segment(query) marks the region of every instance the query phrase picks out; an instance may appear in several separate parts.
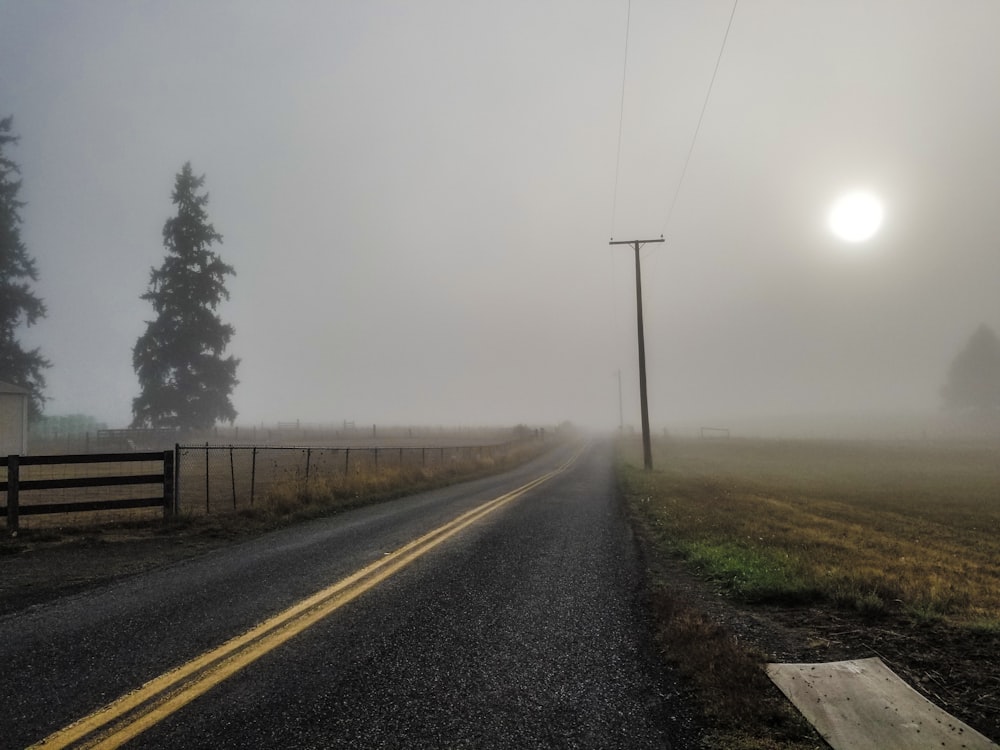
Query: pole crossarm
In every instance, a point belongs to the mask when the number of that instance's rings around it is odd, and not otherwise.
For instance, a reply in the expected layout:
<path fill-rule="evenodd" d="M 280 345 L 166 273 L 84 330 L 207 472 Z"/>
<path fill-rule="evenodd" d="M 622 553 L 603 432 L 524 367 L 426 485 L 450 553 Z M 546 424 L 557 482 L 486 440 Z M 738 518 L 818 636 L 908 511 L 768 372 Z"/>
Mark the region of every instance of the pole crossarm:
<path fill-rule="evenodd" d="M 615 241 L 612 239 L 609 243 L 609 245 L 633 245 L 631 246 L 639 245 L 640 247 L 645 244 L 652 243 L 661 243 L 665 242 L 665 238 L 661 237 L 656 239 L 639 240 L 621 241 Z"/>

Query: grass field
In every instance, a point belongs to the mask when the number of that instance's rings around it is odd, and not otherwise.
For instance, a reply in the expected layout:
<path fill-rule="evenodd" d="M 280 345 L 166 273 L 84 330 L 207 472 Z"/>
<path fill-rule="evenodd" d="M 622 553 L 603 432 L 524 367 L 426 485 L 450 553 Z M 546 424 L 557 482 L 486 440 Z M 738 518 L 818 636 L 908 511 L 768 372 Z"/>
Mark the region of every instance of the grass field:
<path fill-rule="evenodd" d="M 909 443 L 736 440 L 663 441 L 655 445 L 654 472 L 642 471 L 639 444 L 621 444 L 621 482 L 633 508 L 647 521 L 665 552 L 683 556 L 723 584 L 735 596 L 754 602 L 827 602 L 834 606 L 869 612 L 900 608 L 921 617 L 944 618 L 956 625 L 1000 629 L 1000 443 Z"/>
<path fill-rule="evenodd" d="M 807 662 L 879 656 L 928 698 L 994 739 L 1000 738 L 1000 526 L 1000 442 L 907 443 L 720 439 L 716 440 L 663 440 L 654 444 L 654 471 L 644 472 L 639 441 L 619 442 L 618 479 L 649 568 L 649 595 L 657 642 L 665 660 L 688 678 L 712 733 L 710 746 L 741 750 L 812 750 L 824 745 L 764 676 L 763 664 L 782 652 L 786 660 Z"/>

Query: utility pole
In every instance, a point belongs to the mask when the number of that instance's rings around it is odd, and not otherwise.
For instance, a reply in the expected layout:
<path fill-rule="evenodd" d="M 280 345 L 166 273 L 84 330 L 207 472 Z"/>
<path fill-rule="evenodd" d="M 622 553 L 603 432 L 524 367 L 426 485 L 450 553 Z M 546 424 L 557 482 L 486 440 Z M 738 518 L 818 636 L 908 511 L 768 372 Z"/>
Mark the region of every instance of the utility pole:
<path fill-rule="evenodd" d="M 651 439 L 648 412 L 647 383 L 646 372 L 641 283 L 640 255 L 639 250 L 643 244 L 664 242 L 662 235 L 659 239 L 624 241 L 610 241 L 609 245 L 630 245 L 634 246 L 636 283 L 638 345 L 641 417 L 643 440 L 644 466 L 647 471 L 652 469 Z"/>

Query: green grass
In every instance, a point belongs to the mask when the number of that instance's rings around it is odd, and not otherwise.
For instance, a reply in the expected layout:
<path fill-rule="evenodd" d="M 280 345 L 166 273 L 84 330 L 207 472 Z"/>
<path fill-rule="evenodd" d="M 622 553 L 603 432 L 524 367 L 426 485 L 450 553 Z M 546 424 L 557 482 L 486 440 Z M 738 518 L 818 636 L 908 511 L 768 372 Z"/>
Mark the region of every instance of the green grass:
<path fill-rule="evenodd" d="M 749 602 L 764 603 L 775 601 L 808 601 L 817 597 L 817 591 L 808 585 L 791 561 L 787 554 L 737 543 L 721 541 L 694 541 L 683 546 L 684 556 L 724 585 L 727 590 Z"/>

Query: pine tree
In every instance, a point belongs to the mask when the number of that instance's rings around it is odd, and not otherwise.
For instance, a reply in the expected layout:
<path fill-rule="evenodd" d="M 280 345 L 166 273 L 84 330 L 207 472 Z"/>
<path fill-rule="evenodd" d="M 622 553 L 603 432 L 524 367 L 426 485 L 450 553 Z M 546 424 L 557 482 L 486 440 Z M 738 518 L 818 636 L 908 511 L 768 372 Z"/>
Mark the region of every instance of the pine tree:
<path fill-rule="evenodd" d="M 17 198 L 21 185 L 19 166 L 4 153 L 9 144 L 16 144 L 19 138 L 11 132 L 12 116 L 0 120 L 0 380 L 17 385 L 30 392 L 29 413 L 33 420 L 41 416 L 45 401 L 44 390 L 46 385 L 43 371 L 52 365 L 37 349 L 25 350 L 17 339 L 17 334 L 22 324 L 30 326 L 46 315 L 46 308 L 42 300 L 33 293 L 31 283 L 38 279 L 35 261 L 28 253 L 20 234 L 21 217 L 20 210 L 25 204 Z"/>
<path fill-rule="evenodd" d="M 196 178 L 188 161 L 176 177 L 172 199 L 177 214 L 167 219 L 163 229 L 163 241 L 167 254 L 162 266 L 151 270 L 149 288 L 140 298 L 151 302 L 155 316 L 133 349 L 133 363 L 140 385 L 140 394 L 133 402 L 133 427 L 177 428 L 184 430 L 208 429 L 219 421 L 233 421 L 237 417 L 229 396 L 237 384 L 236 371 L 239 360 L 223 356 L 235 328 L 222 322 L 216 311 L 222 300 L 230 298 L 225 283 L 226 276 L 236 274 L 211 248 L 214 243 L 221 243 L 222 237 L 207 220 L 208 194 L 197 194 L 204 183 L 204 175 Z"/>
<path fill-rule="evenodd" d="M 995 412 L 1000 409 L 1000 340 L 992 329 L 985 324 L 981 324 L 972 335 L 965 346 L 956 356 L 950 366 L 947 383 L 942 390 L 942 395 L 947 406 L 954 409 L 981 412 Z"/>

